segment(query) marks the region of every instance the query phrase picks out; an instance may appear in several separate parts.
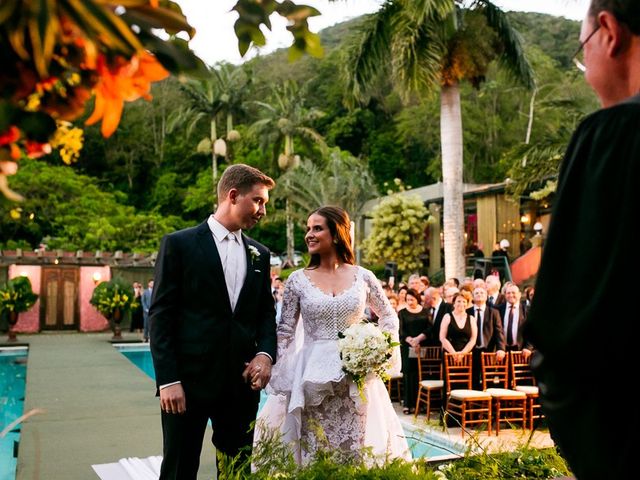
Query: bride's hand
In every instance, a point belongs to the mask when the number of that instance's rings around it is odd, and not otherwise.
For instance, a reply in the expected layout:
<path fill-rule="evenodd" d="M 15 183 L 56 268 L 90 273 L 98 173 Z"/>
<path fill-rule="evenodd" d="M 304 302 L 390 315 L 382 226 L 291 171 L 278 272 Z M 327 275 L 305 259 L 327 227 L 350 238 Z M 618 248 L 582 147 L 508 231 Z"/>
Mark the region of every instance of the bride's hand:
<path fill-rule="evenodd" d="M 271 360 L 265 355 L 258 355 L 247 364 L 242 376 L 246 382 L 250 382 L 251 388 L 254 390 L 260 390 L 266 387 L 271 377 Z"/>

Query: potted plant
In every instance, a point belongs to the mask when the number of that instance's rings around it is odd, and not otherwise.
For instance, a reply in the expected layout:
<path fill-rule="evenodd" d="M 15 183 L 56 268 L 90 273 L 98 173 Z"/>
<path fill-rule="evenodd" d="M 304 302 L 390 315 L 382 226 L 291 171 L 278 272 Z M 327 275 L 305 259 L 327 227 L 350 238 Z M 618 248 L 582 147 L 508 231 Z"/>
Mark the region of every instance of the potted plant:
<path fill-rule="evenodd" d="M 17 339 L 14 329 L 20 313 L 28 311 L 35 303 L 39 296 L 33 292 L 30 280 L 26 277 L 20 276 L 8 281 L 0 290 L 0 311 L 8 323 L 8 341 L 15 342 Z"/>
<path fill-rule="evenodd" d="M 115 278 L 111 280 L 103 282 L 96 286 L 91 297 L 90 302 L 110 323 L 114 334 L 113 339 L 122 339 L 120 324 L 126 312 L 137 306 L 134 296 L 133 288 L 123 280 L 119 278 Z"/>

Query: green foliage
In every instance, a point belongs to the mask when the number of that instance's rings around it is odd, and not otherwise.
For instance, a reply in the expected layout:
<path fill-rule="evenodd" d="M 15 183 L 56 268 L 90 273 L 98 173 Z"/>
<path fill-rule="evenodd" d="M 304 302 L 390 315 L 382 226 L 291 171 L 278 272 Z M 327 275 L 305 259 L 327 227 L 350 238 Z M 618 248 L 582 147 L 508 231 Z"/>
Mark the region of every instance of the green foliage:
<path fill-rule="evenodd" d="M 411 271 L 419 268 L 421 264 L 418 257 L 424 251 L 423 238 L 428 212 L 420 198 L 413 195 L 394 195 L 383 200 L 372 212 L 373 220 L 372 232 L 363 245 L 368 262 L 377 262 L 396 261 L 400 271 Z"/>
<path fill-rule="evenodd" d="M 177 217 L 143 212 L 138 214 L 134 208 L 121 203 L 126 197 L 120 193 L 110 193 L 100 190 L 95 179 L 74 173 L 69 167 L 55 167 L 39 161 L 22 161 L 20 169 L 14 178 L 14 185 L 27 195 L 22 207 L 22 213 L 16 220 L 9 215 L 14 206 L 6 201 L 0 202 L 0 244 L 18 238 L 26 240 L 34 248 L 44 240 L 50 248 L 97 250 L 115 250 L 148 252 L 157 250 L 161 235 L 185 226 L 185 222 Z"/>
<path fill-rule="evenodd" d="M 493 480 L 498 478 L 505 479 L 550 479 L 571 474 L 565 462 L 554 449 L 535 449 L 526 444 L 511 452 L 489 455 L 485 453 L 471 455 L 468 451 L 463 458 L 444 464 L 432 464 L 423 459 L 417 459 L 412 462 L 408 462 L 398 459 L 380 464 L 372 461 L 369 451 L 365 449 L 356 456 L 345 457 L 344 453 L 328 444 L 325 437 L 319 432 L 320 447 L 314 459 L 304 466 L 297 466 L 291 452 L 282 442 L 280 433 L 266 427 L 261 428 L 262 437 L 253 450 L 253 456 L 243 462 L 238 455 L 235 459 L 219 454 L 218 461 L 220 479 L 241 479 L 250 478 L 258 480 L 284 479 L 291 480 L 413 480 Z M 251 463 L 255 467 L 255 471 L 251 472 Z"/>
<path fill-rule="evenodd" d="M 19 276 L 8 281 L 0 290 L 0 312 L 15 312 L 20 313 L 28 311 L 34 305 L 39 296 L 33 292 L 31 283 L 28 277 Z"/>
<path fill-rule="evenodd" d="M 119 311 L 121 315 L 130 310 L 138 306 L 135 300 L 132 286 L 127 282 L 120 278 L 116 277 L 109 281 L 102 282 L 95 287 L 90 302 L 105 318 L 110 319 L 114 317 L 114 312 Z"/>
<path fill-rule="evenodd" d="M 339 205 L 347 211 L 352 219 L 358 219 L 365 202 L 377 196 L 377 191 L 372 174 L 364 161 L 356 158 L 338 148 L 334 148 L 320 165 L 308 160 L 304 160 L 299 167 L 290 170 L 281 176 L 278 180 L 274 195 L 275 199 L 288 197 L 291 203 L 292 215 L 299 225 L 305 225 L 310 212 L 324 205 Z"/>
<path fill-rule="evenodd" d="M 65 172 L 33 168 L 23 161 L 17 176 L 11 178 L 12 186 L 28 198 L 21 206 L 0 201 L 0 246 L 4 248 L 33 248 L 43 240 L 62 249 L 155 250 L 163 233 L 202 221 L 211 212 L 214 202 L 210 156 L 194 153 L 199 139 L 210 134 L 209 121 L 196 122 L 190 137 L 185 134 L 192 119 L 176 123 L 174 130 L 168 129 L 173 113 L 193 100 L 180 77 L 172 77 L 153 86 L 153 102 L 141 101 L 126 103 L 120 127 L 110 139 L 101 138 L 98 127 L 87 127 L 79 162 Z M 288 62 L 286 49 L 255 58 L 240 67 L 217 65 L 215 72 L 229 89 L 225 105 L 232 104 L 233 128 L 240 132 L 241 140 L 232 144 L 231 163 L 249 163 L 277 179 L 282 173 L 276 162 L 284 143 L 278 136 L 253 135 L 249 127 L 267 112 L 254 101 L 260 101 L 276 107 L 270 96 L 273 86 L 288 80 L 307 87 L 303 96 L 288 95 L 296 101 L 302 99 L 305 111 L 323 111 L 325 116 L 316 115 L 303 125 L 312 129 L 332 147 L 337 146 L 368 165 L 378 189 L 397 178 L 415 187 L 441 180 L 439 101 L 437 94 L 415 95 L 401 102 L 388 74 L 373 80 L 367 91 L 367 102 L 350 111 L 344 105 L 347 80 L 336 73 L 345 63 L 346 39 L 371 17 L 361 17 L 321 31 L 325 55 L 321 60 L 305 56 L 294 64 Z M 514 194 L 545 185 L 547 175 L 554 176 L 557 170 L 556 154 L 561 154 L 578 120 L 598 106 L 595 97 L 569 60 L 576 47 L 580 23 L 545 15 L 510 12 L 506 16 L 522 37 L 526 53 L 535 70 L 537 88 L 529 146 L 525 145 L 532 93 L 512 84 L 509 75 L 493 65 L 486 71 L 486 79 L 478 89 L 464 83 L 461 89 L 464 124 L 464 181 L 472 183 L 496 183 L 511 177 Z M 249 233 L 280 254 L 284 249 L 283 203 L 276 198 L 268 206 L 268 217 Z M 295 153 L 314 162 L 324 175 L 325 160 L 315 142 L 302 135 L 295 138 Z M 226 136 L 226 110 L 220 102 L 217 137 Z M 302 180 L 306 183 L 330 184 L 332 179 L 315 177 Z M 60 159 L 44 158 L 39 163 L 55 165 Z M 296 227 L 296 244 L 301 244 L 303 232 Z M 20 214 L 17 220 L 8 216 L 11 209 Z M 386 64 L 395 55 L 387 55 L 382 62 Z M 81 172 L 81 176 L 66 175 L 70 171 Z M 553 154 L 545 151 L 553 145 Z M 418 1 L 415 6 L 431 3 Z"/>

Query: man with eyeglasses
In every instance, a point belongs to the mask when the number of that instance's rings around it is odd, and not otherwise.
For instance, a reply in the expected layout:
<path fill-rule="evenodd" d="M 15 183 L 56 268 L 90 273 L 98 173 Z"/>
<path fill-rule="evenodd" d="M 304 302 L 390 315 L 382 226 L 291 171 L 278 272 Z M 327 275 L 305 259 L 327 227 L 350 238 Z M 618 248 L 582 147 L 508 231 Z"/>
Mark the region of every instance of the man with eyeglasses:
<path fill-rule="evenodd" d="M 621 409 L 618 396 L 628 397 L 631 393 L 619 391 L 633 386 L 640 370 L 640 357 L 637 353 L 639 323 L 636 311 L 627 295 L 620 295 L 620 285 L 635 285 L 637 277 L 637 238 L 632 231 L 640 210 L 640 0 L 592 0 L 580 34 L 580 45 L 576 57 L 585 73 L 585 78 L 600 99 L 603 108 L 587 117 L 574 134 L 561 167 L 553 213 L 525 334 L 538 349 L 531 363 L 539 383 L 542 404 L 553 437 L 578 479 L 622 479 L 637 476 L 636 437 L 640 427 L 640 410 L 633 407 Z"/>

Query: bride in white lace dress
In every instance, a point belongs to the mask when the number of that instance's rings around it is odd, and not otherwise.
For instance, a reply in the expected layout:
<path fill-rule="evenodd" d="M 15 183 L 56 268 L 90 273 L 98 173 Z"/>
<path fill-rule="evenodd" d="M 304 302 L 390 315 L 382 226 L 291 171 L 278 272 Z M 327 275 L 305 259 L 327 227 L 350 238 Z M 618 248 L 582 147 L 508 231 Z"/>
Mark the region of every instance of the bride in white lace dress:
<path fill-rule="evenodd" d="M 345 211 L 337 207 L 323 207 L 310 214 L 305 238 L 311 258 L 309 267 L 294 272 L 286 282 L 281 320 L 278 326 L 278 356 L 267 391 L 270 395 L 256 422 L 254 443 L 258 443 L 270 429 L 279 429 L 285 442 L 291 447 L 297 462 L 303 464 L 311 460 L 319 449 L 329 450 L 342 460 L 357 458 L 368 448 L 378 461 L 396 458 L 410 459 L 411 455 L 400 423 L 391 404 L 386 388 L 380 379 L 372 376 L 366 382 L 364 391 L 366 402 L 362 401 L 356 386 L 343 371 L 337 343 L 338 333 L 362 319 L 367 305 L 377 314 L 379 328 L 390 333 L 395 342 L 398 338 L 398 318 L 373 273 L 356 265 L 350 243 L 349 218 Z M 400 371 L 399 353 L 395 351 L 392 362 L 394 371 Z"/>

